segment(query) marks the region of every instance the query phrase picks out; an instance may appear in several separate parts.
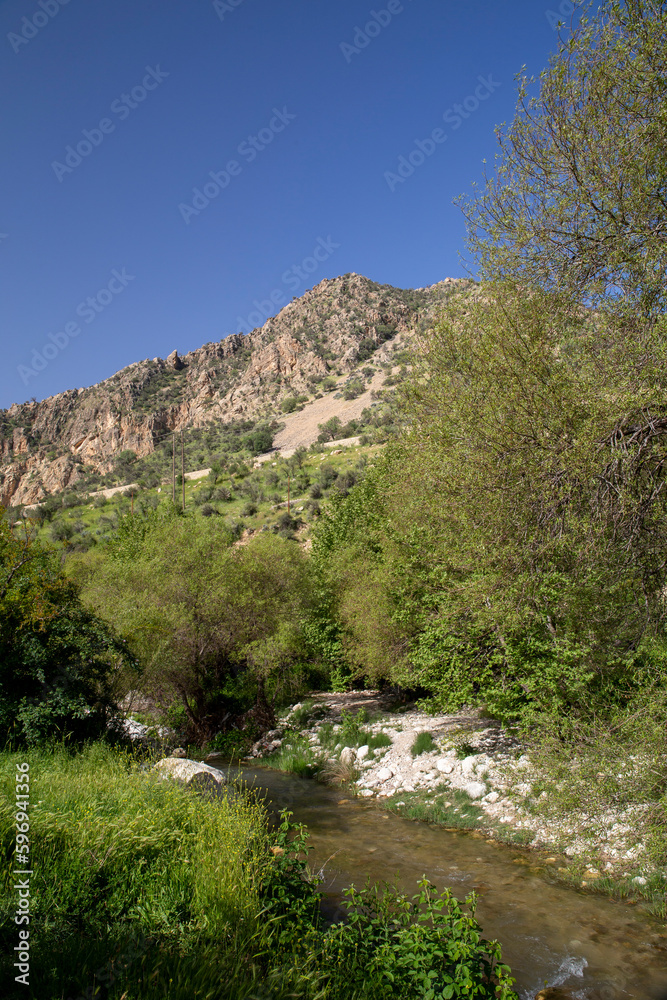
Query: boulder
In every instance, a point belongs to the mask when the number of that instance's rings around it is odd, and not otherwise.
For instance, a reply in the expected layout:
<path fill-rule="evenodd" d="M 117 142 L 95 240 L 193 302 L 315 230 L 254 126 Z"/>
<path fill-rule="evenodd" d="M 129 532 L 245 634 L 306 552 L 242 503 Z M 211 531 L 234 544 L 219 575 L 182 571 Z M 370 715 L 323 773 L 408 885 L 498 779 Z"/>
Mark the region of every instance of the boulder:
<path fill-rule="evenodd" d="M 466 784 L 463 789 L 472 800 L 479 799 L 486 794 L 486 785 L 480 782 L 473 781 Z"/>
<path fill-rule="evenodd" d="M 171 779 L 184 783 L 189 786 L 202 788 L 215 789 L 226 783 L 225 775 L 219 770 L 208 765 L 194 760 L 171 757 L 162 759 L 155 764 L 154 769 L 161 779 Z"/>
<path fill-rule="evenodd" d="M 350 764 L 354 762 L 356 758 L 356 755 L 354 750 L 348 747 L 344 747 L 341 751 L 340 755 L 340 759 L 341 763 L 346 764 Z"/>

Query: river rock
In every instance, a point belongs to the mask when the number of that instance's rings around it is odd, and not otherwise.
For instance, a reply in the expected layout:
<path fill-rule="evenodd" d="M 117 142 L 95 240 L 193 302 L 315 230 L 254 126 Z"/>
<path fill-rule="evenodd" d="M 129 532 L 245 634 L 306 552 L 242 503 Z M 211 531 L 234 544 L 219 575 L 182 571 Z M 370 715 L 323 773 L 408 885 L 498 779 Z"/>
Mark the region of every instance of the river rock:
<path fill-rule="evenodd" d="M 477 758 L 472 755 L 463 759 L 461 763 L 461 769 L 464 774 L 472 774 L 475 768 L 475 764 L 477 763 Z"/>
<path fill-rule="evenodd" d="M 485 796 L 485 801 L 491 804 L 495 804 L 499 799 L 499 794 L 497 791 L 493 791 Z"/>
<path fill-rule="evenodd" d="M 356 758 L 356 755 L 354 750 L 348 747 L 343 747 L 340 754 L 340 759 L 341 763 L 346 764 L 350 764 L 354 762 Z"/>
<path fill-rule="evenodd" d="M 161 779 L 172 778 L 189 786 L 209 788 L 217 787 L 226 783 L 226 778 L 220 770 L 203 763 L 193 760 L 170 757 L 162 759 L 155 764 L 154 769 Z"/>
<path fill-rule="evenodd" d="M 486 794 L 486 787 L 484 783 L 472 781 L 466 784 L 463 789 L 472 800 L 479 799 Z"/>
<path fill-rule="evenodd" d="M 389 768 L 385 767 L 380 769 L 377 774 L 378 781 L 386 781 L 393 777 L 394 772 Z"/>
<path fill-rule="evenodd" d="M 358 748 L 356 752 L 356 756 L 359 761 L 364 760 L 370 752 L 370 748 L 367 744 Z"/>
<path fill-rule="evenodd" d="M 452 762 L 448 760 L 444 759 L 437 760 L 437 767 L 438 771 L 442 773 L 449 774 L 454 770 L 454 766 Z"/>

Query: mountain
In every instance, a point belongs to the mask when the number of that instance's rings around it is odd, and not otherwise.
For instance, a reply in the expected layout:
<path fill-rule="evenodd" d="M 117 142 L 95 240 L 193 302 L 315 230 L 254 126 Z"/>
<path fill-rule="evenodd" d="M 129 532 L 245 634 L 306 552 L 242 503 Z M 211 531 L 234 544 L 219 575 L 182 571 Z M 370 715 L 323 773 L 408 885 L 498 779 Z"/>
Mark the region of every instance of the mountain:
<path fill-rule="evenodd" d="M 280 413 L 280 403 L 288 397 L 318 397 L 327 376 L 347 374 L 364 363 L 371 363 L 378 349 L 401 334 L 403 339 L 432 321 L 449 293 L 468 282 L 447 279 L 424 289 L 404 290 L 376 283 L 355 273 L 323 281 L 283 308 L 279 314 L 248 334 L 235 334 L 180 356 L 175 349 L 167 357 L 135 362 L 104 381 L 87 388 L 69 390 L 38 402 L 15 404 L 0 413 L 0 500 L 4 505 L 29 504 L 75 485 L 87 473 L 109 474 L 123 450 L 145 457 L 172 431 L 242 420 L 272 420 Z"/>

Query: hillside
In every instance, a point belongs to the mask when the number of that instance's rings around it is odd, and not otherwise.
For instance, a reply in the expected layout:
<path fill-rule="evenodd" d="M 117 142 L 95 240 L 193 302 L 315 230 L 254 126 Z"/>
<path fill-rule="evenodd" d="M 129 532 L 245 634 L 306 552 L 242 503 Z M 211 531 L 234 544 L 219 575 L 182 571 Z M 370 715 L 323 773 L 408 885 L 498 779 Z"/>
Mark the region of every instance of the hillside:
<path fill-rule="evenodd" d="M 146 459 L 176 431 L 220 428 L 228 425 L 247 430 L 259 423 L 286 422 L 275 443 L 284 449 L 310 443 L 317 437 L 317 424 L 339 415 L 342 424 L 359 415 L 382 380 L 377 363 L 387 364 L 389 355 L 382 345 L 406 339 L 421 326 L 428 324 L 451 291 L 462 283 L 449 278 L 425 289 L 405 290 L 378 284 L 360 275 L 350 274 L 321 282 L 249 334 L 235 334 L 180 356 L 175 349 L 165 358 L 139 361 L 92 387 L 69 390 L 40 402 L 28 402 L 0 411 L 0 501 L 6 505 L 31 504 L 75 486 L 93 488 L 127 481 L 118 458 L 124 454 Z M 334 401 L 338 378 L 360 374 L 352 389 Z M 199 462 L 206 465 L 206 448 Z M 292 407 L 301 411 L 284 416 Z"/>

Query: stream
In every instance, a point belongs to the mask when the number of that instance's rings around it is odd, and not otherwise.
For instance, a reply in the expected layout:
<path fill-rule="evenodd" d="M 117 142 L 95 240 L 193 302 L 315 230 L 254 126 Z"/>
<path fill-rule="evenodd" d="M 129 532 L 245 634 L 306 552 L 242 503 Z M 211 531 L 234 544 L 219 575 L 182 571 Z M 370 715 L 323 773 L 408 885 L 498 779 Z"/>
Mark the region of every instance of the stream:
<path fill-rule="evenodd" d="M 266 804 L 275 815 L 285 808 L 293 812 L 292 821 L 306 824 L 310 833 L 310 868 L 323 874 L 321 889 L 332 912 L 340 900 L 343 889 L 353 883 L 361 887 L 369 875 L 372 881 L 397 881 L 410 894 L 417 893 L 417 880 L 424 874 L 441 890 L 448 886 L 460 899 L 474 889 L 479 895 L 477 914 L 485 938 L 500 940 L 504 961 L 511 966 L 520 1000 L 531 1000 L 544 986 L 559 986 L 576 1000 L 667 1000 L 667 927 L 640 909 L 559 884 L 537 854 L 488 842 L 478 833 L 455 832 L 405 819 L 367 802 L 309 780 L 262 767 L 241 768 L 244 781 L 266 793 Z"/>

